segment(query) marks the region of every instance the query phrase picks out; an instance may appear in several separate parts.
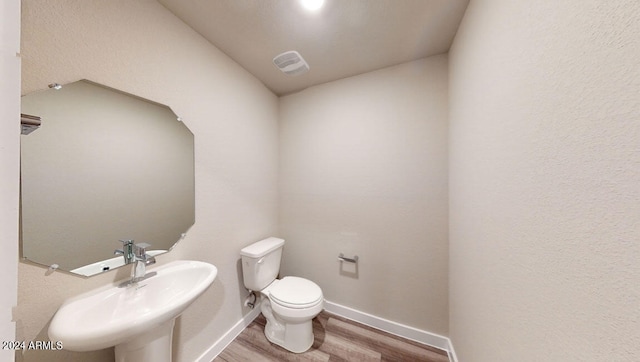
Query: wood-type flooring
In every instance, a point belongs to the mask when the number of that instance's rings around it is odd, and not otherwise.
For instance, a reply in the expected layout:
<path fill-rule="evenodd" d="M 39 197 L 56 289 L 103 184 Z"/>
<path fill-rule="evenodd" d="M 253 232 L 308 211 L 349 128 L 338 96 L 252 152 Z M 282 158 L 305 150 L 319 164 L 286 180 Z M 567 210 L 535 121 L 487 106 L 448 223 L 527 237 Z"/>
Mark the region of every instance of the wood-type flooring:
<path fill-rule="evenodd" d="M 450 362 L 445 351 L 405 339 L 343 318 L 323 311 L 313 321 L 313 327 L 315 338 L 313 346 L 306 352 L 299 354 L 292 353 L 268 341 L 264 334 L 265 317 L 261 315 L 252 322 L 213 362 L 294 361 L 355 361 L 359 362 L 372 361 L 401 361 Z"/>

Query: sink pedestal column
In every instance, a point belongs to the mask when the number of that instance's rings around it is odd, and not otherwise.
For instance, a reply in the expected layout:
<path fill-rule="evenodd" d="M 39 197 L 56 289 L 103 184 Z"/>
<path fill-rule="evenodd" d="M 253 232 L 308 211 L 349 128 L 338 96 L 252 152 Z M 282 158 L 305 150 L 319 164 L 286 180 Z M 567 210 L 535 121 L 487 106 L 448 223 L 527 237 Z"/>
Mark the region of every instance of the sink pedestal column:
<path fill-rule="evenodd" d="M 115 362 L 171 362 L 172 356 L 172 335 L 175 322 L 175 318 L 156 327 L 151 328 L 148 332 L 143 333 L 136 337 L 124 343 L 119 344 L 115 346 Z"/>

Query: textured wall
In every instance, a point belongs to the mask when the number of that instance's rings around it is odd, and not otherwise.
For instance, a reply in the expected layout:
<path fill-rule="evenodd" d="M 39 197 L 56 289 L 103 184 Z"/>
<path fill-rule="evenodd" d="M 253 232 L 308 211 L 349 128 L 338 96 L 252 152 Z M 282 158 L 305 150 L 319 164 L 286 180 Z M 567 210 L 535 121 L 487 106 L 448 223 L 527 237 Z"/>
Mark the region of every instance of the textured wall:
<path fill-rule="evenodd" d="M 541 1 L 536 2 L 472 0 L 450 53 L 450 322 L 451 338 L 461 361 L 640 361 L 640 146 L 640 4 L 637 0 Z"/>
<path fill-rule="evenodd" d="M 20 2 L 16 0 L 4 1 L 0 4 L 0 138 L 0 249 L 0 291 L 0 341 L 15 341 L 15 326 L 12 315 L 12 308 L 16 305 L 17 297 L 18 212 L 19 198 L 19 103 L 20 61 L 17 55 L 19 51 L 19 26 Z M 13 361 L 14 354 L 12 350 L 0 349 L 0 361 Z"/>
<path fill-rule="evenodd" d="M 169 255 L 158 257 L 159 264 L 175 259 L 204 260 L 218 266 L 219 273 L 214 285 L 179 318 L 174 335 L 175 361 L 192 361 L 238 321 L 244 312 L 241 301 L 245 293 L 238 270 L 239 250 L 250 243 L 277 232 L 277 98 L 252 76 L 199 36 L 154 0 L 124 1 L 88 0 L 24 0 L 22 22 L 23 94 L 45 88 L 50 82 L 67 83 L 84 78 L 171 106 L 195 135 L 196 223 L 187 236 Z M 19 263 L 19 301 L 16 315 L 19 340 L 45 339 L 49 321 L 60 304 L 69 297 L 127 275 L 129 271 L 124 269 L 87 279 L 57 272 L 47 276 L 41 267 Z M 108 350 L 95 353 L 48 352 L 24 354 L 24 361 L 108 361 L 114 354 Z"/>
<path fill-rule="evenodd" d="M 321 85 L 280 99 L 280 236 L 286 239 L 282 274 L 307 277 L 320 285 L 327 300 L 384 318 L 436 333 L 447 334 L 447 149 L 447 56 L 441 55 Z M 337 258 L 340 252 L 361 257 L 358 270 L 346 263 L 341 270 Z"/>

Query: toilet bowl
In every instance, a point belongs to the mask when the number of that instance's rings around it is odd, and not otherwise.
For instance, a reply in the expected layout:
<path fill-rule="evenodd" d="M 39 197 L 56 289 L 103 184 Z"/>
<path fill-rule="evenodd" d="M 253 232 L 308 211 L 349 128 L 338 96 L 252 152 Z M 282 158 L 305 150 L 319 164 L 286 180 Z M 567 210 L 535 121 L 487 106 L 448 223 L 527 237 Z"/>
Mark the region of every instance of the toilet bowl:
<path fill-rule="evenodd" d="M 314 339 L 312 328 L 312 319 L 320 313 L 324 306 L 324 300 L 321 288 L 312 281 L 300 277 L 288 276 L 281 279 L 276 279 L 279 269 L 284 239 L 269 238 L 253 244 L 241 250 L 244 284 L 250 291 L 259 292 L 261 311 L 267 321 L 265 328 L 265 335 L 269 341 L 295 353 L 301 353 L 307 350 L 313 345 Z"/>
<path fill-rule="evenodd" d="M 267 321 L 265 328 L 265 335 L 268 340 L 292 352 L 299 353 L 306 351 L 313 345 L 314 337 L 312 330 L 312 319 L 322 311 L 324 305 L 324 301 L 321 290 L 316 284 L 306 279 L 295 277 L 286 277 L 281 280 L 276 280 L 261 292 L 261 311 Z M 302 294 L 300 290 L 306 290 Z"/>

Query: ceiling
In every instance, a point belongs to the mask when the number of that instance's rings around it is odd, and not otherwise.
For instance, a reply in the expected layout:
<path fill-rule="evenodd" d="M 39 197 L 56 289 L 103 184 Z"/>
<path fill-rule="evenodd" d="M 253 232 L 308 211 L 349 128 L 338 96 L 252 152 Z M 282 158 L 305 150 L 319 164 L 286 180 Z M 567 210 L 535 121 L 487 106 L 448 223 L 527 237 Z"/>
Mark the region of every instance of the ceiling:
<path fill-rule="evenodd" d="M 319 11 L 311 12 L 302 7 L 298 0 L 157 0 L 163 5 L 223 52 L 259 79 L 277 95 L 289 94 L 311 86 L 446 52 L 450 47 L 469 0 L 326 0 L 324 5 Z M 276 55 L 289 50 L 297 50 L 310 66 L 309 72 L 296 76 L 284 75 L 271 61 Z"/>

